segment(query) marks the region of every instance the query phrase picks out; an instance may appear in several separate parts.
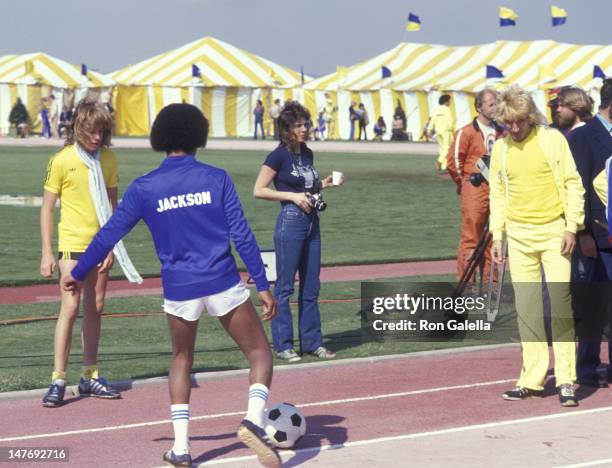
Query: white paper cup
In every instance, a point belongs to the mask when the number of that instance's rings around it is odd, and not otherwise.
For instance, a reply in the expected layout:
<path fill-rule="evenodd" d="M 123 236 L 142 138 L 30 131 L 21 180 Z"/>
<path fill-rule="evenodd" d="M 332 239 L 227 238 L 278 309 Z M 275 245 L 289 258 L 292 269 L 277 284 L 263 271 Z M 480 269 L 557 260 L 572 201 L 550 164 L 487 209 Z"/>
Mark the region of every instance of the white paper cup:
<path fill-rule="evenodd" d="M 340 185 L 340 182 L 343 176 L 343 173 L 338 171 L 332 171 L 332 182 L 334 186 L 336 186 Z"/>

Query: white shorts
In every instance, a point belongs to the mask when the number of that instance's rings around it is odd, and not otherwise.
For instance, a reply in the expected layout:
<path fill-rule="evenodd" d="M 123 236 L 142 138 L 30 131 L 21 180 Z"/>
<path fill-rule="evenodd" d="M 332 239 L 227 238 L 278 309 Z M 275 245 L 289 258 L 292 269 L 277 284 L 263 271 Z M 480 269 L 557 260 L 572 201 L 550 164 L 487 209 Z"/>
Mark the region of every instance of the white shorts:
<path fill-rule="evenodd" d="M 175 301 L 164 298 L 163 309 L 166 313 L 170 314 L 188 321 L 195 321 L 199 319 L 205 306 L 209 315 L 215 317 L 220 317 L 228 313 L 249 299 L 250 294 L 244 283 L 241 280 L 238 284 L 226 290 L 219 293 L 190 300 L 182 301 Z"/>

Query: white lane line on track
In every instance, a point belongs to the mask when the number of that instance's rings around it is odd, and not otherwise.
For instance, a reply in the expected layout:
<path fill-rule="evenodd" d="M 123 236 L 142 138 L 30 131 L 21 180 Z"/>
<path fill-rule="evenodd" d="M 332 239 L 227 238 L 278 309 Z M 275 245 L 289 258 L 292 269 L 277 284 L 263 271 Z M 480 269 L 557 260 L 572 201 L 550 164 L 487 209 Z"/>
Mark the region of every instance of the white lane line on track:
<path fill-rule="evenodd" d="M 593 460 L 593 461 L 577 463 L 577 464 L 564 465 L 559 467 L 560 468 L 577 468 L 595 466 L 599 466 L 603 465 L 608 464 L 612 465 L 612 457 L 607 459 Z"/>
<path fill-rule="evenodd" d="M 283 451 L 280 455 L 296 455 L 302 453 L 306 453 L 340 449 L 344 448 L 362 446 L 392 441 L 399 441 L 464 432 L 481 429 L 489 429 L 520 424 L 550 420 L 612 411 L 612 406 L 604 407 L 586 410 L 558 413 L 540 416 L 495 422 L 463 426 L 439 430 L 395 436 L 363 440 L 338 444 L 323 445 L 318 447 L 312 447 L 290 451 Z M 207 461 L 196 466 L 207 466 L 224 464 L 250 460 L 255 460 L 257 456 L 244 456 L 238 457 Z M 612 462 L 612 459 L 606 459 L 572 465 L 568 465 L 560 468 L 581 467 L 594 466 Z"/>
<path fill-rule="evenodd" d="M 392 398 L 447 391 L 495 385 L 505 383 L 513 382 L 517 379 L 506 379 L 500 380 L 460 385 L 433 388 L 394 393 L 361 397 L 297 404 L 299 408 L 322 406 Z M 0 442 L 9 442 L 74 435 L 81 434 L 145 427 L 171 423 L 171 420 L 155 421 L 97 428 L 85 429 L 52 433 L 17 436 L 5 438 L 0 438 Z M 191 417 L 191 421 L 214 419 L 231 416 L 244 415 L 245 411 L 239 411 L 235 412 L 231 412 Z"/>

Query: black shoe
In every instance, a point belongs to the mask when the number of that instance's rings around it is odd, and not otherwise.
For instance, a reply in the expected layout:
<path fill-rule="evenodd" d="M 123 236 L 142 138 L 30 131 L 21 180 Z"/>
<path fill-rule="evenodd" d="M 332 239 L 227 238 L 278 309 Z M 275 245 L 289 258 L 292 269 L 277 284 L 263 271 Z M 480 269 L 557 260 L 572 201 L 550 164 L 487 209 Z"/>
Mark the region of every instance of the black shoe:
<path fill-rule="evenodd" d="M 240 424 L 237 433 L 237 438 L 250 448 L 257 456 L 260 463 L 267 468 L 281 468 L 281 459 L 272 443 L 263 428 L 258 426 L 249 420 L 245 419 Z"/>
<path fill-rule="evenodd" d="M 121 397 L 120 392 L 115 389 L 101 376 L 97 378 L 92 378 L 86 381 L 82 378 L 80 379 L 79 388 L 79 394 L 83 397 L 90 396 L 107 399 L 116 399 Z"/>
<path fill-rule="evenodd" d="M 191 467 L 192 463 L 192 459 L 190 453 L 179 455 L 175 454 L 172 450 L 167 451 L 169 452 L 164 453 L 163 457 L 163 461 L 167 463 L 168 465 L 176 467 Z"/>
<path fill-rule="evenodd" d="M 522 400 L 533 397 L 543 397 L 543 390 L 536 390 L 523 387 L 516 387 L 515 389 L 507 391 L 503 394 L 503 399 L 510 401 L 515 401 Z"/>
<path fill-rule="evenodd" d="M 597 375 L 586 377 L 578 378 L 578 382 L 581 386 L 585 386 L 595 388 L 608 388 L 608 380 L 604 377 Z"/>
<path fill-rule="evenodd" d="M 62 404 L 63 402 L 65 391 L 65 385 L 51 384 L 42 401 L 44 407 L 56 407 Z"/>
<path fill-rule="evenodd" d="M 578 401 L 576 397 L 574 388 L 572 384 L 562 384 L 559 388 L 559 397 L 561 405 L 565 407 L 573 407 L 578 406 Z"/>

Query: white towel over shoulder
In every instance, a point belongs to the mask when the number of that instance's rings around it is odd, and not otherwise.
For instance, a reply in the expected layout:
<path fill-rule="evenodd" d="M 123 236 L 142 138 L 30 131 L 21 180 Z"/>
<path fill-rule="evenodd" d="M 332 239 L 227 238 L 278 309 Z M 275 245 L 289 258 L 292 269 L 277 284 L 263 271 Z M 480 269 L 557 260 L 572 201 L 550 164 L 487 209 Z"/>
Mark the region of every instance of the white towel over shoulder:
<path fill-rule="evenodd" d="M 75 143 L 75 147 L 79 156 L 88 169 L 89 189 L 96 212 L 100 226 L 103 226 L 111 217 L 112 211 L 105 184 L 100 162 L 100 151 L 98 150 L 93 157 L 81 147 Z M 140 284 L 144 281 L 137 271 L 131 261 L 121 240 L 113 248 L 114 255 L 121 267 L 127 279 L 131 282 Z"/>

